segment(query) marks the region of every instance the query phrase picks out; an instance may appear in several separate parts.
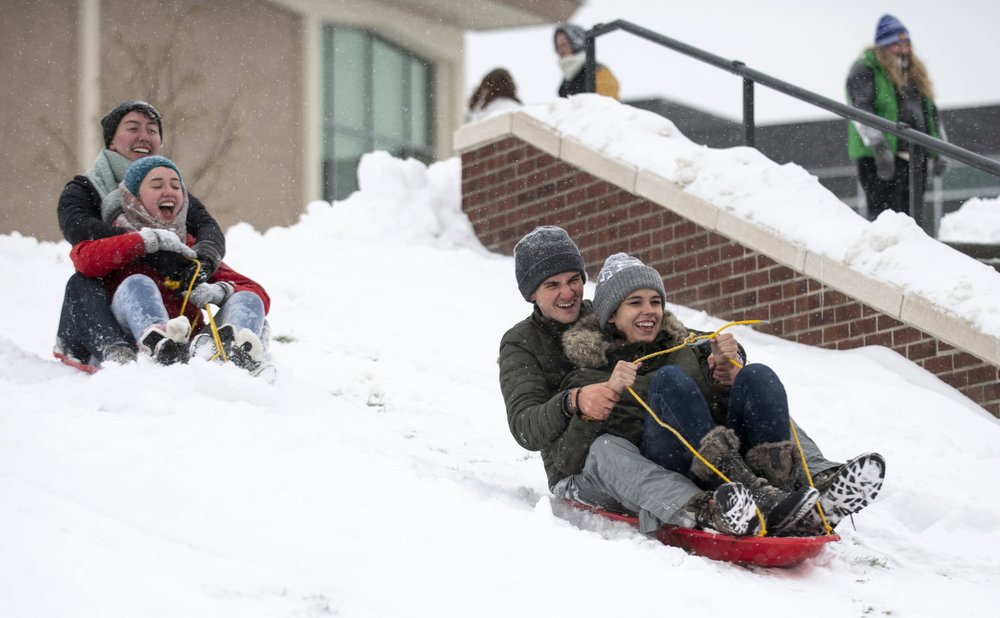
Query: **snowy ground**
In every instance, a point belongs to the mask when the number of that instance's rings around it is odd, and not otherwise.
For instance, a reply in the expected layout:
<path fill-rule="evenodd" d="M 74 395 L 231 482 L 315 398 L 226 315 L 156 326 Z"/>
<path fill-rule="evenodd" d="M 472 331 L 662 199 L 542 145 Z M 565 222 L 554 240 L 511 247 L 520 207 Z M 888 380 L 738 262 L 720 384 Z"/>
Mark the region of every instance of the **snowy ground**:
<path fill-rule="evenodd" d="M 667 615 L 681 609 L 692 615 L 730 616 L 749 607 L 769 616 L 993 616 L 1000 586 L 1000 502 L 991 473 L 1000 467 L 1000 423 L 925 371 L 882 347 L 837 353 L 789 343 L 741 327 L 736 333 L 755 361 L 770 363 L 786 381 L 794 415 L 833 459 L 877 449 L 888 461 L 887 483 L 877 502 L 837 530 L 844 539 L 796 569 L 747 569 L 686 554 L 590 516 L 565 519 L 554 515 L 540 458 L 517 447 L 509 433 L 497 382 L 496 349 L 502 332 L 530 311 L 516 291 L 511 258 L 489 254 L 479 245 L 459 209 L 457 160 L 430 167 L 370 155 L 362 163 L 362 191 L 334 206 L 314 203 L 298 225 L 261 234 L 243 225 L 229 230 L 228 263 L 261 282 L 271 294 L 278 382 L 271 387 L 229 366 L 129 366 L 88 376 L 54 362 L 50 355 L 64 282 L 71 272 L 67 245 L 0 235 L 0 265 L 7 278 L 0 319 L 0 615 L 14 617 L 456 617 Z M 721 322 L 683 308 L 673 308 L 691 328 L 718 327 Z"/>

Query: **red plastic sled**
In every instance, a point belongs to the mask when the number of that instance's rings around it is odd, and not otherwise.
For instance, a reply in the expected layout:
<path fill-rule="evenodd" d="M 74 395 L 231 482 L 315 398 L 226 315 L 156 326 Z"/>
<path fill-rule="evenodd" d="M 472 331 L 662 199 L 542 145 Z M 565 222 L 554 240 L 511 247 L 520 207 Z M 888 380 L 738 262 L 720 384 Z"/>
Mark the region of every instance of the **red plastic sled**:
<path fill-rule="evenodd" d="M 693 554 L 716 560 L 746 565 L 769 567 L 791 567 L 817 555 L 827 543 L 839 541 L 840 537 L 836 534 L 804 537 L 737 537 L 700 530 L 664 525 L 653 533 L 654 537 L 664 544 L 681 548 Z M 591 512 L 611 520 L 620 521 L 638 527 L 638 517 L 573 502 L 569 502 L 573 507 Z"/>
<path fill-rule="evenodd" d="M 63 363 L 67 365 L 89 374 L 94 374 L 99 370 L 98 367 L 84 363 L 78 359 L 74 357 L 58 351 L 59 350 L 54 350 L 53 355 Z"/>

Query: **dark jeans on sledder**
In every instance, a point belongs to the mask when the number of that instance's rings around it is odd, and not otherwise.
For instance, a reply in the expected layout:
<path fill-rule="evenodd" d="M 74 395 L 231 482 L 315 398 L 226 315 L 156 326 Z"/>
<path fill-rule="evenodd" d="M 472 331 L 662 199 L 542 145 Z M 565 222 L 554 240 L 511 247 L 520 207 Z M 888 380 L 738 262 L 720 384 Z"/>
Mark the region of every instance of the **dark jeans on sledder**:
<path fill-rule="evenodd" d="M 791 438 L 787 397 L 784 387 L 772 369 L 762 364 L 750 364 L 739 371 L 730 391 L 727 424 L 740 439 L 742 454 L 755 445 L 786 440 Z M 702 438 L 716 426 L 706 401 L 694 380 L 676 365 L 658 369 L 653 375 L 646 402 L 662 421 L 677 430 L 696 449 Z M 686 446 L 670 431 L 662 427 L 647 414 L 644 426 L 640 451 L 645 457 L 667 469 L 684 474 L 689 473 L 693 456 Z"/>

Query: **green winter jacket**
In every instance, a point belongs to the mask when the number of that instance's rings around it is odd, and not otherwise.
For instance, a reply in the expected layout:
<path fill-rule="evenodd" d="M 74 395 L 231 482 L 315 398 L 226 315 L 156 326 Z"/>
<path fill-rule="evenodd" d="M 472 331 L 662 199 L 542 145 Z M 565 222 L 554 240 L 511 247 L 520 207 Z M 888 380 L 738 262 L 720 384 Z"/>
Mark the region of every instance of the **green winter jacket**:
<path fill-rule="evenodd" d="M 871 72 L 874 84 L 873 109 L 860 108 L 893 122 L 899 121 L 899 104 L 897 91 L 889 76 L 878 62 L 872 49 L 868 49 L 853 67 L 851 73 L 867 70 Z M 849 159 L 856 160 L 865 157 L 874 157 L 872 150 L 865 145 L 853 121 L 848 121 L 848 141 Z M 936 138 L 940 137 L 937 125 L 937 111 L 931 99 L 923 98 L 924 113 L 928 134 Z M 886 143 L 893 154 L 897 151 L 897 136 L 883 132 Z M 852 77 L 848 77 L 848 102 L 852 104 L 855 97 L 850 96 Z"/>
<path fill-rule="evenodd" d="M 541 451 L 550 489 L 562 477 L 553 475 L 550 448 L 569 425 L 569 418 L 562 409 L 560 382 L 574 367 L 564 355 L 560 338 L 571 325 L 563 324 L 545 318 L 536 305 L 533 313 L 507 331 L 501 339 L 499 354 L 499 381 L 506 408 L 510 431 L 519 445 L 528 450 Z M 583 301 L 581 316 L 593 315 L 590 301 Z"/>
<path fill-rule="evenodd" d="M 613 340 L 600 330 L 595 317 L 583 318 L 562 337 L 566 356 L 576 367 L 561 384 L 566 389 L 607 381 L 619 360 L 632 361 L 652 353 L 671 348 L 681 343 L 691 332 L 672 314 L 665 311 L 660 333 L 651 343 L 628 343 L 619 339 Z M 582 471 L 590 446 L 599 435 L 609 434 L 625 438 L 639 446 L 647 411 L 626 391 L 607 419 L 603 421 L 586 420 L 579 415 L 574 416 L 566 430 L 552 448 L 552 464 L 555 468 L 555 474 L 560 477 L 576 474 Z M 676 351 L 644 361 L 632 388 L 643 400 L 647 400 L 652 375 L 656 370 L 669 365 L 677 365 L 694 379 L 708 404 L 714 420 L 718 424 L 725 424 L 730 388 L 713 383 L 708 363 L 711 347 L 707 342 L 702 345 L 684 347 Z M 740 346 L 740 356 L 746 354 Z"/>

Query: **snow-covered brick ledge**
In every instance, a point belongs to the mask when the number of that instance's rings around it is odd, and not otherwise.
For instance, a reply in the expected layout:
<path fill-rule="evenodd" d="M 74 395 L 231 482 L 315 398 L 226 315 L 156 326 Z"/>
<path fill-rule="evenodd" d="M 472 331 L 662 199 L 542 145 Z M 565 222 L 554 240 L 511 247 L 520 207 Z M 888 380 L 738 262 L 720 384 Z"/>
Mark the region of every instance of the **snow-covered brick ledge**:
<path fill-rule="evenodd" d="M 926 236 L 908 217 L 888 212 L 873 223 L 861 218 L 798 165 L 778 165 L 751 148 L 711 149 L 691 142 L 667 119 L 602 97 L 587 94 L 496 116 L 458 130 L 453 141 L 463 160 L 463 208 L 486 247 L 509 254 L 518 238 L 541 223 L 563 225 L 579 243 L 593 275 L 607 255 L 620 250 L 635 254 L 663 273 L 669 301 L 699 309 L 726 319 L 769 319 L 762 330 L 803 343 L 843 350 L 872 344 L 889 347 L 938 375 L 995 415 L 1000 413 L 1000 273 Z"/>

